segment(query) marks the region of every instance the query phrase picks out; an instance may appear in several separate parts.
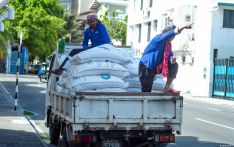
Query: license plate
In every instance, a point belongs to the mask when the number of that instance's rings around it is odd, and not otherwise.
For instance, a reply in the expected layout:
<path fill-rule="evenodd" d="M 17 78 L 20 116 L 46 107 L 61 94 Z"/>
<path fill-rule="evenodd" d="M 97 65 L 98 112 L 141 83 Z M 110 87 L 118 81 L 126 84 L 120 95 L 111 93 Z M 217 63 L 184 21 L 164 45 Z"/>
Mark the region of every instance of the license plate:
<path fill-rule="evenodd" d="M 104 139 L 102 142 L 102 147 L 122 147 L 122 145 L 120 141 L 116 139 Z"/>

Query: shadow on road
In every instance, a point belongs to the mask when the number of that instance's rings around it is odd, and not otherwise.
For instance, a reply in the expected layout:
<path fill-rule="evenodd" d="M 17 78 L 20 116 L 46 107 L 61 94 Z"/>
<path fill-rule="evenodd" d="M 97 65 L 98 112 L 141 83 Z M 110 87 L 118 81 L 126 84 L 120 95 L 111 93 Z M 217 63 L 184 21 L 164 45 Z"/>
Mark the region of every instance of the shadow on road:
<path fill-rule="evenodd" d="M 16 130 L 4 129 L 0 129 L 0 146 L 3 147 L 35 147 L 43 147 L 42 145 L 37 138 L 33 132 L 29 132 L 21 130 Z"/>
<path fill-rule="evenodd" d="M 175 147 L 173 146 L 178 147 L 233 147 L 229 144 L 223 143 L 212 142 L 206 141 L 200 141 L 198 137 L 190 136 L 177 136 L 176 139 L 176 143 L 174 144 L 170 144 L 166 147 Z"/>

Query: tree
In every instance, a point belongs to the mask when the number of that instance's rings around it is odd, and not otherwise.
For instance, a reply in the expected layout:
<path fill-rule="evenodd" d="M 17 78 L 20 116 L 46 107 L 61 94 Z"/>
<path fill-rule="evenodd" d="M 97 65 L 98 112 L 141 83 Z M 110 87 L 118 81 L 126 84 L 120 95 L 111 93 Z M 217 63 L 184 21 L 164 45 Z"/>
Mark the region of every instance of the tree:
<path fill-rule="evenodd" d="M 126 45 L 126 40 L 127 24 L 127 15 L 124 20 L 119 19 L 117 18 L 118 14 L 115 12 L 112 13 L 111 16 L 107 15 L 111 13 L 108 10 L 104 13 L 105 14 L 100 16 L 100 19 L 106 26 L 111 39 L 115 39 L 117 41 L 121 41 L 122 46 L 123 45 Z"/>
<path fill-rule="evenodd" d="M 66 40 L 69 40 L 66 42 L 69 42 L 77 39 L 78 37 L 77 31 L 79 27 L 80 24 L 77 22 L 76 17 L 75 15 L 70 15 L 69 13 L 65 13 L 63 19 L 64 17 L 64 19 L 66 22 L 65 28 L 66 32 L 65 36 Z"/>
<path fill-rule="evenodd" d="M 24 32 L 23 33 L 23 40 L 24 46 L 28 47 L 32 60 L 37 56 L 43 61 L 45 57 L 51 54 L 56 47 L 56 43 L 58 39 L 58 34 L 63 35 L 65 31 L 64 27 L 66 23 L 62 18 L 63 16 L 63 9 L 58 0 L 13 0 L 15 1 L 10 1 L 10 5 L 15 6 L 15 20 L 7 22 L 5 25 L 5 30 L 11 32 L 13 37 L 13 41 L 17 42 L 19 39 L 20 31 Z"/>
<path fill-rule="evenodd" d="M 7 48 L 8 44 L 7 45 L 9 38 L 10 40 L 11 36 L 8 32 L 1 32 L 0 35 L 0 52 L 6 53 L 7 52 Z"/>
<path fill-rule="evenodd" d="M 12 40 L 13 38 L 12 33 L 9 31 L 3 31 L 5 32 L 0 32 L 0 52 L 4 53 L 5 54 L 6 54 L 8 45 L 8 40 Z M 1 9 L 0 11 L 0 15 L 1 14 L 7 10 L 5 9 Z M 10 21 L 5 22 L 7 23 Z"/>

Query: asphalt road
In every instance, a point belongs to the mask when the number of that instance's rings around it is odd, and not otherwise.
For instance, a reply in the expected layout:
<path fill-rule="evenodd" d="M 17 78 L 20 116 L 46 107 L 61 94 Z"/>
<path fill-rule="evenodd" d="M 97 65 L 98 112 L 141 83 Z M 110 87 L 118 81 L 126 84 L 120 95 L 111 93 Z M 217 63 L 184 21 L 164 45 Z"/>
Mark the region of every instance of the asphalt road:
<path fill-rule="evenodd" d="M 182 135 L 176 136 L 176 144 L 169 144 L 168 147 L 224 147 L 234 147 L 234 105 L 215 104 L 211 103 L 213 99 L 210 99 L 210 102 L 198 100 L 201 98 L 196 98 L 196 99 L 185 96 L 184 99 L 183 124 L 182 125 Z M 35 112 L 37 115 L 33 116 L 32 118 L 35 122 L 40 130 L 48 134 L 48 129 L 44 126 L 45 94 L 45 84 L 41 83 L 37 77 L 32 78 L 19 78 L 19 102 L 22 107 L 27 110 Z M 14 98 L 15 90 L 15 77 L 6 77 L 4 78 L 0 78 L 0 80 L 9 92 Z"/>
<path fill-rule="evenodd" d="M 193 99 L 188 98 L 184 97 L 184 105 L 182 131 L 182 135 L 176 138 L 176 145 L 169 145 L 169 146 L 187 147 L 185 146 L 194 147 L 234 147 L 234 105 L 229 105 L 213 104 L 209 102 L 205 102 Z"/>
<path fill-rule="evenodd" d="M 25 77 L 20 77 L 19 80 L 19 91 L 18 102 L 22 108 L 26 110 L 26 111 L 30 111 L 34 113 L 35 115 L 30 118 L 37 124 L 39 132 L 40 130 L 41 132 L 39 133 L 48 133 L 48 129 L 46 128 L 44 124 L 45 114 L 45 92 L 46 84 L 40 82 L 38 77 L 36 76 L 29 76 Z M 2 78 L 2 76 L 1 75 L 0 80 L 3 84 L 8 92 L 12 95 L 12 98 L 16 97 L 15 96 L 15 88 L 16 78 L 13 76 L 9 76 Z"/>

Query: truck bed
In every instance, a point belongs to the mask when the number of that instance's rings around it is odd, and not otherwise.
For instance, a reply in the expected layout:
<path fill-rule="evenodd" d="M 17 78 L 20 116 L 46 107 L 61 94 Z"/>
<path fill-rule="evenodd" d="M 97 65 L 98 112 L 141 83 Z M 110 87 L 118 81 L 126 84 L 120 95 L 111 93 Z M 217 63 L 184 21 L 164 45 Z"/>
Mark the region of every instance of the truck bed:
<path fill-rule="evenodd" d="M 130 130 L 133 129 L 143 128 L 144 130 L 161 128 L 170 126 L 174 131 L 181 132 L 183 97 L 179 96 L 165 95 L 161 93 L 115 93 L 107 92 L 103 93 L 97 92 L 78 92 L 73 95 L 55 92 L 51 92 L 50 103 L 52 107 L 52 112 L 68 122 L 68 123 L 72 124 L 76 131 L 82 130 L 86 127 L 96 129 L 102 129 L 109 130 L 114 128 Z"/>

